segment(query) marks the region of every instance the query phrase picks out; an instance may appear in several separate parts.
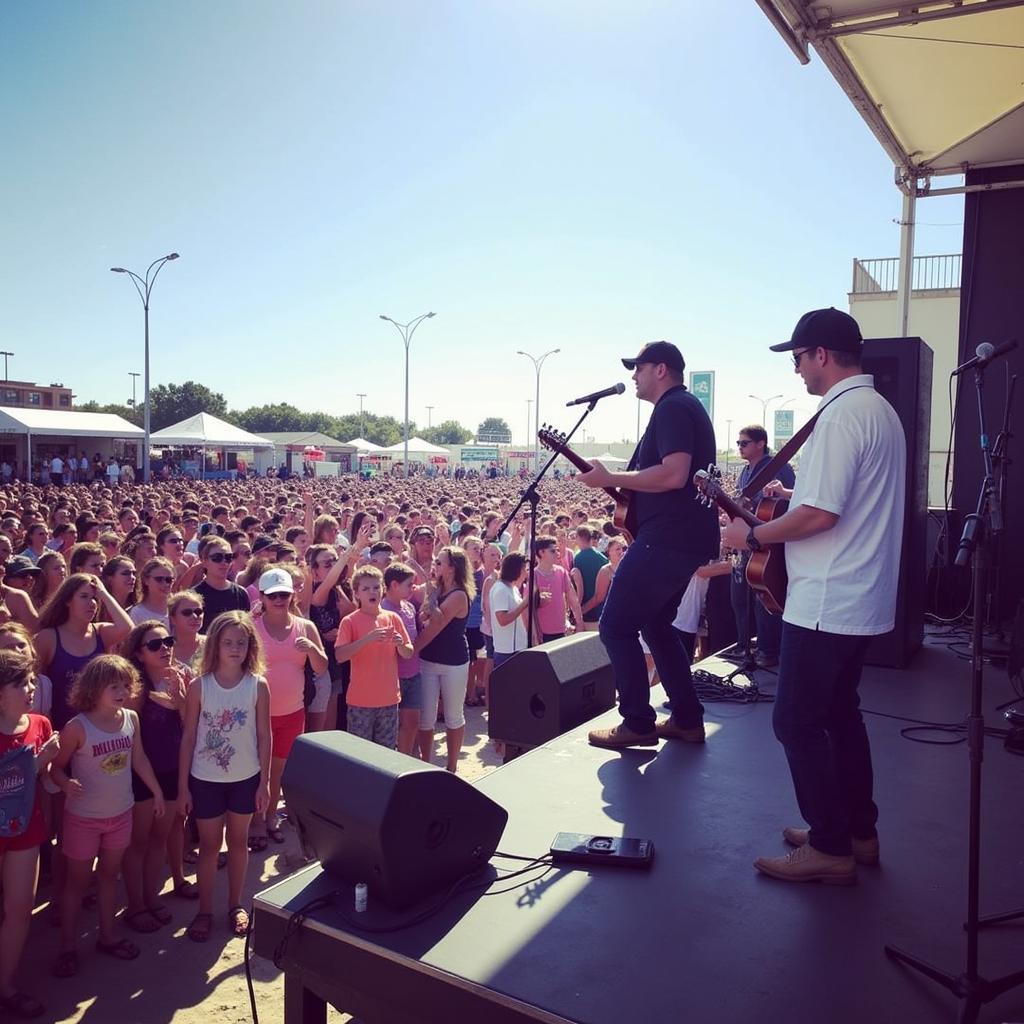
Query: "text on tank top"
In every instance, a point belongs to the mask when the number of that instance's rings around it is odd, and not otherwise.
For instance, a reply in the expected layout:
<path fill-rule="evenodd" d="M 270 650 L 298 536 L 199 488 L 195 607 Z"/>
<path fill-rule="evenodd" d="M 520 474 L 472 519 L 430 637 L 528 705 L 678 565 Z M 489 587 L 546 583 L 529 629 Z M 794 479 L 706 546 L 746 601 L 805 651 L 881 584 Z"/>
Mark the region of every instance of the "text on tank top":
<path fill-rule="evenodd" d="M 131 784 L 131 751 L 136 729 L 136 715 L 124 708 L 121 729 L 115 732 L 103 730 L 94 725 L 85 714 L 78 714 L 75 719 L 83 729 L 85 736 L 83 743 L 71 757 L 71 772 L 81 785 L 83 791 L 81 795 L 67 801 L 66 810 L 75 815 L 88 818 L 113 818 L 130 809 L 134 803 Z"/>

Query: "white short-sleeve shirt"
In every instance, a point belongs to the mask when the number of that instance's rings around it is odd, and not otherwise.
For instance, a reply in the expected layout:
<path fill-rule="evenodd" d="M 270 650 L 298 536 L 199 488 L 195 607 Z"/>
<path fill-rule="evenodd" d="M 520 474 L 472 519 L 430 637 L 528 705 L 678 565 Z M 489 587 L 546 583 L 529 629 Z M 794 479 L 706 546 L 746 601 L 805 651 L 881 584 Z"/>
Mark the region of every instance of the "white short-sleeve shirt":
<path fill-rule="evenodd" d="M 874 389 L 872 375 L 862 374 L 843 379 L 823 396 L 818 408 L 825 407 L 802 451 L 790 508 L 803 504 L 834 513 L 840 518 L 832 529 L 784 545 L 789 579 L 783 620 L 794 625 L 845 635 L 876 635 L 890 631 L 894 624 L 904 516 L 906 446 L 903 428 L 893 407 Z"/>
<path fill-rule="evenodd" d="M 491 615 L 491 628 L 495 653 L 510 654 L 525 649 L 529 646 L 527 624 L 523 616 L 518 616 L 508 625 L 501 625 L 498 621 L 496 612 L 500 611 L 509 612 L 515 609 L 522 601 L 522 595 L 519 589 L 499 580 L 493 584 L 488 596 Z"/>

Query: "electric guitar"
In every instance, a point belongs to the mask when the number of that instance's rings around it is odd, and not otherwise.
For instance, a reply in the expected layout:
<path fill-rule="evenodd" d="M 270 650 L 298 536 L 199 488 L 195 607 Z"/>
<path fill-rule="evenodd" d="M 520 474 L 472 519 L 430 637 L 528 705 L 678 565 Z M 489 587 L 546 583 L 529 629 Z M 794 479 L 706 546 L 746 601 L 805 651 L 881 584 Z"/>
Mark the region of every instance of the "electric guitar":
<path fill-rule="evenodd" d="M 625 489 L 610 487 L 602 488 L 615 502 L 613 517 L 613 524 L 625 534 L 631 544 L 636 531 L 635 515 L 631 507 L 633 492 Z M 544 447 L 562 455 L 581 472 L 586 472 L 594 467 L 568 446 L 565 435 L 546 425 L 538 431 L 538 438 Z"/>
<path fill-rule="evenodd" d="M 784 544 L 766 544 L 761 551 L 751 552 L 746 569 L 746 580 L 765 608 L 773 614 L 781 614 L 784 609 L 788 579 L 785 562 Z M 709 505 L 715 503 L 731 518 L 739 518 L 752 527 L 769 522 L 781 516 L 788 508 L 788 500 L 773 498 L 762 498 L 753 511 L 739 504 L 724 491 L 720 483 L 721 473 L 712 463 L 707 470 L 697 470 L 693 481 L 698 493 L 698 499 Z"/>

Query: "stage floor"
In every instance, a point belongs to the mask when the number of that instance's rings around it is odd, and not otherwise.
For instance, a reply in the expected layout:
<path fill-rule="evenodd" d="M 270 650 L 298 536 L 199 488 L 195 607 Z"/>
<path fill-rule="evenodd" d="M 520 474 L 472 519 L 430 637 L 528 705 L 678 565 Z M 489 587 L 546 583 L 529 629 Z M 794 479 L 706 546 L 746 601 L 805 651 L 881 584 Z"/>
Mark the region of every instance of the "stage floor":
<path fill-rule="evenodd" d="M 710 739 L 702 748 L 668 741 L 657 748 L 613 753 L 588 746 L 585 726 L 532 751 L 481 780 L 477 787 L 511 811 L 501 851 L 541 856 L 558 830 L 652 838 L 658 851 L 650 872 L 554 870 L 538 883 L 495 898 L 463 898 L 429 922 L 385 937 L 363 936 L 357 941 L 363 955 L 378 949 L 390 968 L 489 990 L 540 1009 L 542 1017 L 598 1024 L 701 1022 L 924 1022 L 956 1019 L 957 1001 L 942 989 L 886 959 L 882 946 L 892 942 L 954 974 L 964 969 L 968 766 L 966 743 L 939 745 L 912 742 L 900 734 L 909 724 L 882 714 L 947 723 L 962 722 L 969 707 L 970 663 L 932 640 L 905 671 L 866 668 L 861 694 L 874 754 L 882 866 L 860 869 L 859 885 L 850 888 L 785 884 L 759 875 L 751 866 L 755 855 L 786 852 L 780 828 L 800 823 L 784 756 L 770 729 L 771 705 L 707 704 Z M 999 739 L 988 739 L 984 767 L 982 914 L 1024 908 L 1024 759 L 1005 752 Z M 1024 921 L 984 931 L 981 942 L 981 974 L 991 979 L 1024 968 Z M 261 895 L 293 909 L 327 881 L 302 872 Z M 986 667 L 986 718 L 990 727 L 1004 724 L 994 707 L 1015 696 L 1004 672 Z M 982 1009 L 983 1022 L 1024 1021 L 1024 987 Z M 444 1020 L 441 1006 L 424 1007 L 418 1021 Z M 341 924 L 328 911 L 315 916 L 326 932 Z M 396 1008 L 393 1016 L 365 1017 L 372 1024 L 408 1019 Z M 761 688 L 771 691 L 775 677 L 761 671 Z M 924 738 L 948 743 L 950 734 L 925 733 Z M 613 725 L 618 715 L 612 711 L 594 722 Z"/>

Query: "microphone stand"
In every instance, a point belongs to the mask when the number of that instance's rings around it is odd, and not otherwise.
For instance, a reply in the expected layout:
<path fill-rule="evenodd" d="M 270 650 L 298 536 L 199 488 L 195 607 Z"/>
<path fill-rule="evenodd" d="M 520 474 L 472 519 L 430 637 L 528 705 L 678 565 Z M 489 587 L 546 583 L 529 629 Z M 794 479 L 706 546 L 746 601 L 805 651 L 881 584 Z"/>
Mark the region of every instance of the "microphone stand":
<path fill-rule="evenodd" d="M 559 456 L 559 452 L 554 451 L 535 477 L 523 491 L 518 502 L 495 536 L 501 538 L 520 510 L 528 502 L 530 506 L 530 522 L 528 559 L 529 573 L 528 586 L 529 594 L 528 617 L 528 646 L 533 646 L 534 630 L 534 620 L 536 607 L 535 588 L 535 553 L 537 514 L 540 497 L 537 486 Z M 598 398 L 591 400 L 576 423 L 563 440 L 568 443 L 597 404 Z"/>
<path fill-rule="evenodd" d="M 984 918 L 979 917 L 981 833 L 981 781 L 985 726 L 982 705 L 983 681 L 983 637 L 987 573 L 990 565 L 990 540 L 998 540 L 1003 528 L 1003 516 L 993 474 L 991 451 L 984 421 L 984 366 L 976 366 L 975 373 L 984 475 L 981 485 L 976 512 L 966 517 L 955 565 L 963 567 L 971 560 L 973 576 L 972 670 L 970 714 L 967 719 L 967 739 L 970 764 L 968 842 L 967 920 L 964 926 L 967 935 L 966 970 L 958 975 L 946 972 L 894 946 L 886 945 L 885 952 L 892 959 L 904 964 L 945 988 L 963 1001 L 958 1017 L 959 1024 L 974 1024 L 982 1006 L 1024 982 L 1024 969 L 991 981 L 978 973 L 978 933 L 981 926 L 1024 918 L 1024 909 Z"/>

